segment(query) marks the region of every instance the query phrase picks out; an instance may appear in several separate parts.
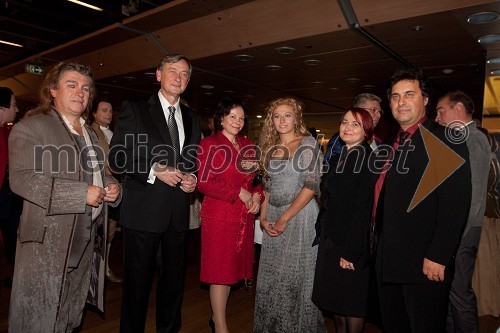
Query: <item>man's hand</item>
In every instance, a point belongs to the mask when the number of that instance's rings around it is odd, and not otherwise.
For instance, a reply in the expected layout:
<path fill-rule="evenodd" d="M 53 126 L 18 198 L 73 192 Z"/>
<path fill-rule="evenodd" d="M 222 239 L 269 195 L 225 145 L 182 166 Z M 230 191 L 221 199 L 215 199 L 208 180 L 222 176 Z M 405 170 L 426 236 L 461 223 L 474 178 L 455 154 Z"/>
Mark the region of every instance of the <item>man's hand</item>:
<path fill-rule="evenodd" d="M 107 186 L 105 189 L 106 194 L 104 198 L 104 201 L 109 202 L 114 202 L 118 199 L 120 192 L 120 187 L 118 184 L 114 183 L 109 183 L 111 184 L 107 184 Z"/>
<path fill-rule="evenodd" d="M 159 163 L 157 163 L 154 171 L 154 175 L 161 181 L 170 186 L 174 187 L 178 186 L 176 185 L 183 180 L 183 174 L 177 169 L 173 167 L 164 165 Z"/>
<path fill-rule="evenodd" d="M 438 282 L 440 281 L 444 281 L 445 273 L 445 266 L 438 263 L 432 261 L 426 258 L 424 258 L 423 265 L 423 274 L 426 275 L 429 280 Z"/>
<path fill-rule="evenodd" d="M 183 174 L 182 177 L 181 185 L 180 187 L 184 192 L 189 193 L 193 192 L 195 190 L 197 182 L 197 180 L 195 176 L 191 174 Z"/>
<path fill-rule="evenodd" d="M 87 193 L 86 204 L 94 207 L 98 207 L 103 201 L 106 195 L 106 191 L 102 188 L 97 186 L 92 185 L 88 185 L 87 189 Z"/>

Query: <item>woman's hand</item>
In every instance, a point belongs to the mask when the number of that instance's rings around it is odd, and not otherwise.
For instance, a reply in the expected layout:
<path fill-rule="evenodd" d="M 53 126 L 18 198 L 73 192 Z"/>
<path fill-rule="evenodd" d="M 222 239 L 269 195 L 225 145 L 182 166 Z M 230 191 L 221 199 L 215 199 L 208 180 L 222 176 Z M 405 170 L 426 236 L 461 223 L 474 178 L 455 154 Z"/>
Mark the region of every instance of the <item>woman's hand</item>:
<path fill-rule="evenodd" d="M 274 229 L 274 222 L 268 221 L 264 219 L 261 219 L 260 222 L 261 227 L 269 236 L 274 237 L 278 236 L 278 234 Z"/>
<path fill-rule="evenodd" d="M 258 213 L 258 212 L 260 209 L 261 203 L 260 205 L 261 199 L 261 198 L 260 194 L 256 193 L 253 193 L 252 196 L 252 204 L 248 210 L 249 213 L 254 214 Z"/>
<path fill-rule="evenodd" d="M 276 222 L 274 225 L 274 229 L 278 235 L 280 235 L 285 231 L 286 227 L 287 221 L 281 217 L 276 221 Z"/>
<path fill-rule="evenodd" d="M 244 203 L 246 208 L 250 210 L 253 204 L 252 193 L 247 190 L 243 188 L 241 188 L 238 196 L 240 200 Z"/>
<path fill-rule="evenodd" d="M 355 270 L 354 265 L 353 263 L 346 260 L 342 258 L 340 258 L 340 264 L 339 262 L 340 267 L 344 269 Z"/>
<path fill-rule="evenodd" d="M 260 202 L 258 201 L 253 201 L 253 202 L 249 209 L 248 208 L 248 213 L 254 214 L 258 213 L 258 212 L 260 209 Z"/>

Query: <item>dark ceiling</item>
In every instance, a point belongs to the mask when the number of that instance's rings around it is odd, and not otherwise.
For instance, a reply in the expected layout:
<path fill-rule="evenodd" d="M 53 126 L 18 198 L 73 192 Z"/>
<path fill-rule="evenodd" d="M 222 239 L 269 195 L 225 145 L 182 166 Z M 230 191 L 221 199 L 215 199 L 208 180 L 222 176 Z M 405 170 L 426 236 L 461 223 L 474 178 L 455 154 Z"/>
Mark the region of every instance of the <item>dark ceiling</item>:
<path fill-rule="evenodd" d="M 25 63 L 41 64 L 47 69 L 62 60 L 78 61 L 93 67 L 99 92 L 112 99 L 117 109 L 123 99 L 148 96 L 159 89 L 154 76 L 154 68 L 165 53 L 182 53 L 193 59 L 194 70 L 189 87 L 183 96 L 187 103 L 204 117 L 210 114 L 221 97 L 231 94 L 246 98 L 250 107 L 254 131 L 260 128 L 256 116 L 263 113 L 264 107 L 271 99 L 285 95 L 297 96 L 306 103 L 306 119 L 309 125 L 321 129 L 327 137 L 336 129 L 339 113 L 351 105 L 355 96 L 362 92 L 373 92 L 384 99 L 387 80 L 396 69 L 409 66 L 423 69 L 432 80 L 437 90 L 462 89 L 472 97 L 478 106 L 484 105 L 485 115 L 500 115 L 500 77 L 489 74 L 500 65 L 486 63 L 487 59 L 500 56 L 500 43 L 478 44 L 479 37 L 500 32 L 500 20 L 480 25 L 467 23 L 466 18 L 478 12 L 500 12 L 500 1 L 482 0 L 380 0 L 376 1 L 356 0 L 179 0 L 175 1 L 127 0 L 120 4 L 115 1 L 95 0 L 87 2 L 105 9 L 99 12 L 62 0 L 43 1 L 33 0 L 4 0 L 1 7 L 0 24 L 0 37 L 25 46 L 21 48 L 0 44 L 0 84 L 13 88 L 19 101 L 35 101 L 42 77 L 24 72 Z M 289 47 L 291 52 L 285 55 L 276 50 L 280 47 Z M 240 55 L 250 55 L 250 61 L 237 60 Z"/>

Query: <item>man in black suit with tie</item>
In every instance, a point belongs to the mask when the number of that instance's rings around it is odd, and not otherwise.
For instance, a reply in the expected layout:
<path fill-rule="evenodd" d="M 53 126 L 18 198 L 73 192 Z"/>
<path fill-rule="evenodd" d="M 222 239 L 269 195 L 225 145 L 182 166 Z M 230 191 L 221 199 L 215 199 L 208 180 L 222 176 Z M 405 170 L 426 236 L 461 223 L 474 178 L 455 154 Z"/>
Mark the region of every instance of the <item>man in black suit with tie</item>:
<path fill-rule="evenodd" d="M 381 229 L 377 250 L 376 267 L 382 318 L 384 332 L 440 333 L 445 331 L 449 289 L 451 279 L 449 267 L 453 260 L 467 218 L 471 197 L 471 178 L 467 147 L 463 141 L 455 144 L 449 141 L 445 129 L 426 117 L 426 106 L 429 100 L 429 87 L 421 71 L 407 69 L 396 72 L 391 78 L 391 85 L 388 91 L 392 114 L 400 126 L 399 134 L 392 147 L 394 151 L 392 164 L 386 164 L 387 172 L 382 172 L 375 187 L 375 200 L 374 217 Z M 450 168 L 453 159 L 455 166 Z"/>
<path fill-rule="evenodd" d="M 179 104 L 180 96 L 187 86 L 190 78 L 192 67 L 188 58 L 181 55 L 168 55 L 162 59 L 156 71 L 156 77 L 160 85 L 160 91 L 147 100 L 135 101 L 124 101 L 110 146 L 109 163 L 113 170 L 124 174 L 123 193 L 120 221 L 124 231 L 124 278 L 120 332 L 144 332 L 149 297 L 153 277 L 158 264 L 156 308 L 156 332 L 179 332 L 181 325 L 181 308 L 184 280 L 184 267 L 185 237 L 189 219 L 189 194 L 195 190 L 197 180 L 194 174 L 196 166 L 196 151 L 201 135 L 198 116 L 186 106 Z"/>

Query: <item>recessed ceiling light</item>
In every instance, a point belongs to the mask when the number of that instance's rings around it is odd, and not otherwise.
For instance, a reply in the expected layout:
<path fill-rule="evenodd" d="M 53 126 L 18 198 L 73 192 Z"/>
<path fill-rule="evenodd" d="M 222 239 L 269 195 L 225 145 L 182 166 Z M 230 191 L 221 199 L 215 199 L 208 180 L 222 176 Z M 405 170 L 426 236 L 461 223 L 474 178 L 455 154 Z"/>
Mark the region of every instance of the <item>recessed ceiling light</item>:
<path fill-rule="evenodd" d="M 491 58 L 487 60 L 487 63 L 490 64 L 499 64 L 500 62 L 500 57 L 494 57 L 496 58 Z"/>
<path fill-rule="evenodd" d="M 125 76 L 121 78 L 124 80 L 131 81 L 136 79 L 135 77 L 131 76 Z"/>
<path fill-rule="evenodd" d="M 279 47 L 275 49 L 275 51 L 281 54 L 287 55 L 285 54 L 291 54 L 295 52 L 296 50 L 296 49 L 291 47 L 283 46 L 284 47 Z"/>
<path fill-rule="evenodd" d="M 467 22 L 473 24 L 482 24 L 489 23 L 495 21 L 499 19 L 499 17 L 498 13 L 494 12 L 479 12 L 481 13 L 476 13 L 467 17 Z"/>
<path fill-rule="evenodd" d="M 303 62 L 305 65 L 312 66 L 318 65 L 322 62 L 320 60 L 312 59 L 306 59 L 308 60 L 304 60 Z"/>
<path fill-rule="evenodd" d="M 203 94 L 207 96 L 213 96 L 214 94 L 210 92 L 204 92 Z"/>
<path fill-rule="evenodd" d="M 236 92 L 232 90 L 224 90 L 224 93 L 231 94 Z"/>
<path fill-rule="evenodd" d="M 150 76 L 151 77 L 156 76 L 156 73 L 154 72 L 145 72 L 144 75 L 146 76 Z"/>
<path fill-rule="evenodd" d="M 240 61 L 245 62 L 253 60 L 254 58 L 253 56 L 246 54 L 238 54 L 240 55 L 236 55 L 235 58 Z"/>
<path fill-rule="evenodd" d="M 413 31 L 418 32 L 422 30 L 423 30 L 423 26 L 417 25 L 416 27 L 415 25 L 412 29 Z"/>
<path fill-rule="evenodd" d="M 200 86 L 200 87 L 204 89 L 212 89 L 215 87 L 212 85 L 205 84 Z"/>
<path fill-rule="evenodd" d="M 350 78 L 346 78 L 345 81 L 347 81 L 349 83 L 354 83 L 360 81 L 360 79 L 359 78 L 351 77 Z"/>
<path fill-rule="evenodd" d="M 334 87 L 330 87 L 332 88 L 328 88 L 328 90 L 333 91 L 335 91 L 339 89 L 340 88 Z"/>
<path fill-rule="evenodd" d="M 319 134 L 320 130 L 321 129 L 316 129 L 316 133 L 317 131 Z"/>
<path fill-rule="evenodd" d="M 478 43 L 482 44 L 486 44 L 490 43 L 499 42 L 500 40 L 500 35 L 485 35 L 487 36 L 483 36 L 478 39 Z"/>
<path fill-rule="evenodd" d="M 454 72 L 454 70 L 452 69 L 444 69 L 441 71 L 445 74 L 450 74 Z"/>
<path fill-rule="evenodd" d="M 261 115 L 257 115 L 256 117 L 260 119 L 260 118 L 264 117 Z"/>
<path fill-rule="evenodd" d="M 312 82 L 311 83 L 311 84 L 316 85 L 321 85 L 325 83 L 321 81 L 314 81 Z"/>
<path fill-rule="evenodd" d="M 500 69 L 494 69 L 496 70 L 493 70 L 489 73 L 492 75 L 496 75 L 494 76 L 499 75 L 500 75 Z"/>
<path fill-rule="evenodd" d="M 278 71 L 283 68 L 281 67 L 283 66 L 276 65 L 269 65 L 265 67 L 267 70 L 272 71 Z"/>
<path fill-rule="evenodd" d="M 367 84 L 360 87 L 367 90 L 368 90 L 376 88 L 376 87 L 375 85 Z"/>

